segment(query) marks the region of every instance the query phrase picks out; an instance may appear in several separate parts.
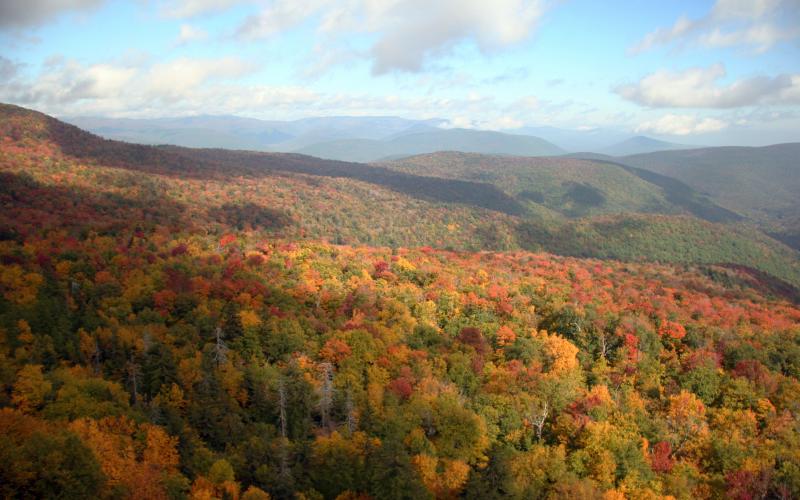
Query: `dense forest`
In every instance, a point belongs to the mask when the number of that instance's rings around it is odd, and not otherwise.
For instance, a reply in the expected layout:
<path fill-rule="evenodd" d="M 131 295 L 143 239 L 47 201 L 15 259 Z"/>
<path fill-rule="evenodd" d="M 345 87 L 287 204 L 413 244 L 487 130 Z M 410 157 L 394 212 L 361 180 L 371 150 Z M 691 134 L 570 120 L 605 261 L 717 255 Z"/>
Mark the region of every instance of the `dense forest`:
<path fill-rule="evenodd" d="M 764 273 L 728 264 L 655 263 L 568 257 L 524 250 L 514 242 L 521 233 L 536 242 L 544 237 L 503 211 L 423 199 L 360 179 L 286 170 L 266 174 L 253 167 L 215 163 L 210 152 L 193 157 L 173 148 L 155 148 L 104 141 L 32 112 L 4 106 L 0 132 L 0 491 L 2 497 L 306 499 L 427 498 L 800 498 L 800 313 L 794 287 Z M 496 243 L 492 252 L 469 246 L 479 234 Z M 670 237 L 667 215 L 654 237 Z"/>

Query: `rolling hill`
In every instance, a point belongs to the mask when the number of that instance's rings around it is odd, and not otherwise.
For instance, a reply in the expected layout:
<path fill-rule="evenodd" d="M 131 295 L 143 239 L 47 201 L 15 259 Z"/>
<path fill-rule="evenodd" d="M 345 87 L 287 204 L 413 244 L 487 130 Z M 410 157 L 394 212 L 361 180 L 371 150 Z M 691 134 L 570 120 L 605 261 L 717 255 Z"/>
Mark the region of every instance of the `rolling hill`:
<path fill-rule="evenodd" d="M 620 213 L 650 213 L 673 214 L 688 213 L 713 222 L 731 222 L 742 218 L 735 213 L 717 206 L 705 197 L 679 181 L 647 171 L 604 160 L 584 160 L 561 157 L 551 158 L 509 157 L 453 152 L 443 152 L 412 157 L 380 164 L 386 167 L 417 175 L 422 174 L 469 181 L 490 183 L 512 196 L 531 204 L 541 205 L 568 217 Z"/>

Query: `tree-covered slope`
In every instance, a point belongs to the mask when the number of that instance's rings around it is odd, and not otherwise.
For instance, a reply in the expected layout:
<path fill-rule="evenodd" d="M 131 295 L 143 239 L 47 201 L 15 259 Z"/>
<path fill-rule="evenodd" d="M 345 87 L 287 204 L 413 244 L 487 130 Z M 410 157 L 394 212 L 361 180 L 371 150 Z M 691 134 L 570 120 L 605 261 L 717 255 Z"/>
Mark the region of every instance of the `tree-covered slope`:
<path fill-rule="evenodd" d="M 19 495 L 113 498 L 267 498 L 327 498 L 529 498 L 541 495 L 589 498 L 620 495 L 716 498 L 734 492 L 763 496 L 800 494 L 795 465 L 800 466 L 797 397 L 800 386 L 800 310 L 786 302 L 765 298 L 747 275 L 727 268 L 694 268 L 575 259 L 535 253 L 476 253 L 341 246 L 276 238 L 265 224 L 239 231 L 234 222 L 218 222 L 221 234 L 208 234 L 213 223 L 192 212 L 151 199 L 139 207 L 121 197 L 101 196 L 99 200 L 69 192 L 50 198 L 19 189 L 2 195 L 4 236 L 0 248 L 0 484 L 4 497 Z"/>
<path fill-rule="evenodd" d="M 535 158 L 495 156 L 453 152 L 443 152 L 407 158 L 381 164 L 390 168 L 413 174 L 421 174 L 493 184 L 505 192 L 522 200 L 545 206 L 549 209 L 571 217 L 615 213 L 647 213 L 676 214 L 687 213 L 716 222 L 728 222 L 740 219 L 738 215 L 715 205 L 703 196 L 676 180 L 614 162 L 595 160 L 591 161 L 560 157 Z"/>
<path fill-rule="evenodd" d="M 718 204 L 759 221 L 769 231 L 776 233 L 797 246 L 800 236 L 800 202 L 800 142 L 762 147 L 730 147 L 708 148 L 685 151 L 669 151 L 629 156 L 619 159 L 623 163 L 673 177 L 708 195 Z"/>
<path fill-rule="evenodd" d="M 800 264 L 796 250 L 780 244 L 754 227 L 740 224 L 725 225 L 712 223 L 687 216 L 677 216 L 622 214 L 620 215 L 588 217 L 569 221 L 543 224 L 533 219 L 518 226 L 518 241 L 523 248 L 540 249 L 563 255 L 620 259 L 624 261 L 638 261 L 712 263 L 736 263 L 755 267 L 779 277 L 800 285 Z"/>

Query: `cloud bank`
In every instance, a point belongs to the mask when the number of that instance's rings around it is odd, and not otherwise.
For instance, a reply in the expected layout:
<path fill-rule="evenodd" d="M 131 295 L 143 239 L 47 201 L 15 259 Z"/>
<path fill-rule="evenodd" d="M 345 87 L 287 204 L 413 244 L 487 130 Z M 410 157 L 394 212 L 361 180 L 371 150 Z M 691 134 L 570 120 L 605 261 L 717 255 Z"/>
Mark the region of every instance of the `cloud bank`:
<path fill-rule="evenodd" d="M 726 76 L 725 65 L 717 64 L 706 68 L 691 68 L 682 72 L 659 71 L 646 76 L 638 82 L 617 87 L 614 91 L 625 99 L 644 106 L 659 108 L 730 108 L 769 104 L 787 105 L 800 103 L 800 75 L 783 74 L 774 77 L 758 76 L 737 80 L 727 85 L 722 85 L 718 82 Z"/>
<path fill-rule="evenodd" d="M 521 42 L 533 34 L 546 9 L 543 0 L 494 0 L 489 8 L 484 0 L 441 0 L 434 2 L 426 0 L 354 0 L 342 2 L 330 2 L 322 0 L 277 0 L 257 14 L 247 17 L 236 30 L 239 38 L 253 40 L 275 36 L 312 18 L 320 19 L 317 30 L 322 46 L 335 48 L 344 38 L 354 36 L 368 36 L 371 40 L 370 48 L 362 55 L 371 61 L 373 74 L 382 74 L 394 71 L 418 72 L 434 57 L 446 54 L 461 42 L 473 42 L 482 52 L 489 52 Z"/>
<path fill-rule="evenodd" d="M 646 121 L 638 125 L 635 130 L 636 133 L 648 133 L 660 135 L 671 135 L 682 136 L 720 131 L 728 126 L 727 122 L 714 118 L 700 118 L 690 115 L 684 115 L 668 114 L 655 120 Z"/>

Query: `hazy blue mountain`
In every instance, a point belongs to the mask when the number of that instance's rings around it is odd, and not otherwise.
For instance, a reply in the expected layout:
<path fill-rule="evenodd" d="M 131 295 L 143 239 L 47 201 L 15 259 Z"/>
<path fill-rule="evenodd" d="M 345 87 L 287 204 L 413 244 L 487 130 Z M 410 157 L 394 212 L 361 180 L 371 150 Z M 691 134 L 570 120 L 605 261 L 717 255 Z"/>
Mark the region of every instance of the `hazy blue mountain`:
<path fill-rule="evenodd" d="M 624 156 L 636 154 L 648 153 L 658 151 L 695 149 L 700 146 L 694 146 L 668 142 L 659 140 L 644 136 L 635 136 L 607 147 L 597 150 L 589 150 L 591 151 L 612 156 Z"/>
<path fill-rule="evenodd" d="M 298 149 L 294 152 L 329 159 L 365 162 L 442 151 L 457 151 L 471 153 L 496 154 L 519 156 L 551 156 L 563 154 L 563 150 L 557 146 L 538 137 L 508 134 L 498 132 L 463 129 L 436 129 L 430 131 L 399 135 L 387 140 L 344 140 L 321 143 Z"/>
<path fill-rule="evenodd" d="M 347 139 L 384 139 L 402 134 L 436 129 L 444 121 L 435 119 L 429 120 L 411 120 L 395 117 L 316 117 L 290 121 L 263 120 L 233 116 L 202 116 L 143 119 L 89 117 L 64 118 L 65 121 L 107 138 L 146 144 L 166 144 L 190 147 L 215 147 L 231 149 L 290 151 L 316 143 Z"/>
<path fill-rule="evenodd" d="M 621 130 L 598 128 L 576 129 L 566 129 L 548 126 L 539 127 L 525 127 L 503 131 L 510 134 L 530 135 L 542 138 L 554 144 L 567 151 L 573 152 L 592 151 L 597 151 L 622 141 L 631 135 Z"/>

